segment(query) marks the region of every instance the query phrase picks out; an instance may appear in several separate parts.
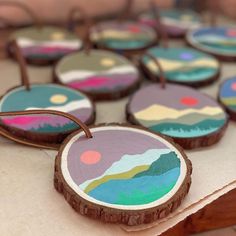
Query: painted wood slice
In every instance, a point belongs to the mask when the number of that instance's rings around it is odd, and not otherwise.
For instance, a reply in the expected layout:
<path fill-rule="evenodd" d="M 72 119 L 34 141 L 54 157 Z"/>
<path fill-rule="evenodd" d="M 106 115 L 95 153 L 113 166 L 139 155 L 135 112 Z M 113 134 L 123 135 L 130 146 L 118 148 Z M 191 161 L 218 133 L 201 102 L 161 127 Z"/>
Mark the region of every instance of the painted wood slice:
<path fill-rule="evenodd" d="M 82 42 L 75 34 L 61 28 L 57 27 L 48 26 L 44 26 L 41 28 L 33 27 L 29 27 L 18 30 L 11 34 L 9 39 L 10 41 L 16 39 L 17 43 L 21 49 L 23 55 L 28 63 L 35 64 L 39 64 L 46 65 L 52 63 L 56 61 L 65 55 L 78 50 L 82 47 Z M 10 43 L 9 50 L 10 54 L 12 54 L 11 45 Z"/>
<path fill-rule="evenodd" d="M 86 93 L 96 100 L 115 99 L 125 96 L 132 92 L 139 86 L 140 80 L 138 69 L 129 61 L 124 57 L 113 53 L 108 51 L 96 50 L 91 50 L 88 55 L 86 52 L 79 52 L 71 54 L 63 58 L 56 66 L 54 73 L 56 81 L 62 84 L 75 89 L 80 90 Z"/>
<path fill-rule="evenodd" d="M 92 42 L 100 48 L 103 48 L 120 52 L 120 53 L 125 52 L 134 52 L 142 50 L 147 48 L 153 45 L 157 42 L 157 35 L 155 31 L 151 27 L 143 25 L 139 23 L 131 22 L 123 22 L 112 21 L 108 22 L 99 23 L 91 29 L 91 38 Z"/>
<path fill-rule="evenodd" d="M 206 95 L 188 87 L 177 85 L 168 84 L 164 90 L 159 84 L 153 84 L 142 89 L 135 93 L 133 97 L 130 100 L 127 106 L 127 116 L 129 121 L 136 124 L 139 124 L 155 132 L 161 133 L 164 135 L 171 137 L 184 148 L 189 149 L 211 145 L 217 142 L 223 135 L 228 123 L 228 118 L 222 107 L 215 101 Z"/>
<path fill-rule="evenodd" d="M 164 217 L 177 208 L 187 193 L 189 189 L 191 181 L 191 164 L 184 153 L 181 148 L 176 146 L 164 138 L 158 135 L 141 128 L 111 124 L 111 125 L 93 127 L 90 129 L 94 137 L 90 139 L 86 139 L 83 132 L 79 132 L 70 136 L 63 145 L 56 159 L 55 178 L 55 186 L 58 191 L 63 193 L 69 203 L 75 210 L 84 215 L 107 222 L 135 225 L 151 222 Z"/>
<path fill-rule="evenodd" d="M 187 35 L 187 40 L 190 45 L 201 50 L 212 54 L 223 60 L 235 60 L 236 58 L 236 28 L 222 27 L 205 27 L 207 28 L 203 28 L 196 30 L 190 31 Z"/>
<path fill-rule="evenodd" d="M 94 122 L 95 116 L 94 106 L 87 96 L 75 90 L 58 85 L 50 84 L 43 85 L 31 85 L 31 90 L 27 91 L 24 86 L 18 87 L 11 90 L 1 98 L 0 103 L 0 112 L 36 110 L 40 109 L 61 111 L 72 114 L 86 124 L 90 124 Z M 45 114 L 46 115 L 29 115 L 21 116 L 5 117 L 0 119 L 0 125 L 4 127 L 18 135 L 34 141 L 53 143 L 59 143 L 70 133 L 80 128 L 74 123 L 66 118 L 58 116 Z"/>
<path fill-rule="evenodd" d="M 225 108 L 233 120 L 236 120 L 236 77 L 234 77 L 232 78 L 227 80 L 222 83 L 219 93 L 218 98 L 220 102 Z"/>
<path fill-rule="evenodd" d="M 220 65 L 218 61 L 212 56 L 202 52 L 190 48 L 184 47 L 172 48 L 154 47 L 148 50 L 148 54 L 150 54 L 158 60 L 163 70 L 166 79 L 170 82 L 179 83 L 197 87 L 210 84 L 219 78 L 220 70 Z M 149 78 L 153 78 L 152 74 L 155 78 L 159 76 L 159 69 L 153 59 L 144 55 L 141 61 L 143 68 Z"/>
<path fill-rule="evenodd" d="M 161 21 L 167 33 L 170 37 L 178 38 L 179 37 L 184 37 L 186 32 L 191 29 L 195 29 L 201 26 L 201 19 L 200 15 L 193 11 L 189 10 L 172 9 L 168 9 L 166 10 L 161 10 L 160 13 Z M 149 13 L 145 13 L 140 16 L 139 21 L 153 27 L 156 26 L 156 20 L 153 15 L 153 14 Z"/>

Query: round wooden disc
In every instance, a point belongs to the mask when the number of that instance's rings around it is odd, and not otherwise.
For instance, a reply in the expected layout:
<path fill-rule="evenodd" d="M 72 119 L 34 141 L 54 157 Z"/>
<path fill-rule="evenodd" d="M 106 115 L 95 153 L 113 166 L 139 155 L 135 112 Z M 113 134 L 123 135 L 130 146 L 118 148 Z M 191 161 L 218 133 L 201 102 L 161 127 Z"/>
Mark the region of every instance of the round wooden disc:
<path fill-rule="evenodd" d="M 98 48 L 102 48 L 110 50 L 117 51 L 120 53 L 130 52 L 131 53 L 138 52 L 152 46 L 157 43 L 157 35 L 154 29 L 148 26 L 138 23 L 134 22 L 126 22 L 111 21 L 107 22 L 103 22 L 98 24 L 92 28 L 90 37 L 92 41 Z"/>
<path fill-rule="evenodd" d="M 95 111 L 94 106 L 90 99 L 85 95 L 75 90 L 58 85 L 50 84 L 45 84 L 43 85 L 31 85 L 30 91 L 27 91 L 23 86 L 12 89 L 8 93 L 4 95 L 0 101 L 0 112 L 21 111 L 41 109 L 50 110 L 55 110 L 69 113 L 77 117 L 83 122 L 87 124 L 93 123 L 95 118 Z M 15 133 L 15 134 L 28 139 L 44 143 L 60 143 L 69 134 L 79 128 L 76 124 L 66 118 L 53 115 L 46 114 L 44 115 L 29 115 L 5 117 L 1 118 L 0 125 Z"/>
<path fill-rule="evenodd" d="M 220 87 L 218 98 L 220 103 L 224 106 L 226 110 L 229 114 L 232 119 L 236 121 L 236 77 L 234 77 L 225 81 L 224 81 Z"/>
<path fill-rule="evenodd" d="M 219 78 L 220 70 L 220 65 L 218 61 L 212 56 L 197 50 L 192 49 L 187 47 L 169 48 L 158 47 L 154 47 L 150 49 L 149 48 L 148 53 L 152 55 L 159 61 L 164 73 L 166 79 L 170 82 L 184 84 L 196 87 L 207 85 L 215 81 Z M 151 57 L 143 56 L 141 63 L 145 73 L 147 74 L 148 78 L 155 78 L 159 76 L 159 69 Z"/>
<path fill-rule="evenodd" d="M 68 55 L 59 61 L 55 68 L 54 72 L 55 80 L 60 83 L 67 86 L 84 92 L 89 95 L 95 100 L 117 99 L 127 95 L 135 90 L 139 86 L 140 82 L 140 78 L 138 70 L 133 64 L 124 57 L 108 51 L 98 50 L 91 50 L 88 55 L 86 52 L 79 52 Z"/>
<path fill-rule="evenodd" d="M 184 148 L 189 149 L 207 146 L 211 145 L 217 142 L 223 135 L 228 123 L 228 118 L 222 107 L 218 103 L 208 96 L 193 89 L 192 88 L 178 85 L 168 84 L 164 90 L 159 84 L 153 84 L 142 89 L 135 93 L 127 105 L 127 117 L 130 122 L 141 125 L 155 132 L 161 133 L 170 137 Z"/>
<path fill-rule="evenodd" d="M 187 31 L 190 30 L 197 28 L 201 25 L 201 19 L 200 15 L 193 11 L 184 9 L 168 9 L 164 10 L 160 11 L 161 22 L 165 28 L 166 31 L 169 36 L 170 37 L 177 38 L 184 37 Z M 155 27 L 156 25 L 156 20 L 151 13 L 144 13 L 139 17 L 140 22 L 144 23 L 150 26 Z"/>
<path fill-rule="evenodd" d="M 23 55 L 28 63 L 32 64 L 41 65 L 47 65 L 53 63 L 58 60 L 65 55 L 78 50 L 82 47 L 82 41 L 74 34 L 64 29 L 58 27 L 48 26 L 44 26 L 40 28 L 35 27 L 29 27 L 17 30 L 10 35 L 9 41 L 16 40 L 18 44 L 21 49 Z M 13 50 L 10 42 L 9 47 L 9 53 L 14 56 Z"/>
<path fill-rule="evenodd" d="M 86 139 L 83 132 L 78 132 L 70 136 L 61 148 L 56 159 L 55 176 L 54 182 L 57 190 L 63 193 L 66 199 L 75 210 L 84 215 L 107 222 L 134 225 L 148 223 L 166 216 L 180 205 L 182 200 L 188 192 L 191 181 L 191 164 L 181 148 L 160 136 L 138 127 L 111 124 L 111 125 L 93 127 L 90 129 L 93 135 L 92 139 Z"/>
<path fill-rule="evenodd" d="M 217 56 L 219 59 L 227 61 L 234 61 L 236 58 L 236 28 L 222 27 L 204 27 L 206 28 L 201 28 L 196 30 L 190 31 L 187 35 L 187 42 L 192 46 L 198 49 L 212 54 L 213 55 Z"/>

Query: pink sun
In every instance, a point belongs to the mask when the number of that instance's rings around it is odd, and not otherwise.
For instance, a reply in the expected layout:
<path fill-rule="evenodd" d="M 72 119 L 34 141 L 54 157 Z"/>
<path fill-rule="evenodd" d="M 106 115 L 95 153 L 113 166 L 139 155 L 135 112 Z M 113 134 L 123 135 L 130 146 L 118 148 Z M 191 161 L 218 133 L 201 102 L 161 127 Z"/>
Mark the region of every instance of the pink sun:
<path fill-rule="evenodd" d="M 86 151 L 81 154 L 80 158 L 81 162 L 88 165 L 92 165 L 98 163 L 101 159 L 101 153 L 97 151 L 89 150 L 90 151 Z"/>
<path fill-rule="evenodd" d="M 181 104 L 191 107 L 195 106 L 199 103 L 198 99 L 197 99 L 193 97 L 182 97 L 180 101 L 181 103 Z"/>

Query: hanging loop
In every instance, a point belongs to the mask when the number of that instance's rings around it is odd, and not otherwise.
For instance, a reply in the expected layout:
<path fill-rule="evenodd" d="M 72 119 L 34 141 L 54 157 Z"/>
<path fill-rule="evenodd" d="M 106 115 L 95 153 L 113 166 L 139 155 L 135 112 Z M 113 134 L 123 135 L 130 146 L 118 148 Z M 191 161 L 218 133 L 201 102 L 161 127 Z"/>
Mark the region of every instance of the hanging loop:
<path fill-rule="evenodd" d="M 31 110 L 27 111 L 20 111 L 4 112 L 0 112 L 0 116 L 1 118 L 11 116 L 15 116 L 34 115 L 39 115 L 37 114 L 45 115 L 45 114 L 61 116 L 66 118 L 72 121 L 81 127 L 81 128 L 84 132 L 87 138 L 92 138 L 92 135 L 87 125 L 84 124 L 81 120 L 70 114 L 64 112 L 52 110 Z M 7 130 L 0 126 L 0 135 L 13 141 L 21 144 L 35 147 L 40 148 L 44 148 L 48 149 L 48 148 L 57 150 L 60 146 L 57 144 L 43 144 L 37 143 L 32 141 L 17 137 L 13 134 Z"/>

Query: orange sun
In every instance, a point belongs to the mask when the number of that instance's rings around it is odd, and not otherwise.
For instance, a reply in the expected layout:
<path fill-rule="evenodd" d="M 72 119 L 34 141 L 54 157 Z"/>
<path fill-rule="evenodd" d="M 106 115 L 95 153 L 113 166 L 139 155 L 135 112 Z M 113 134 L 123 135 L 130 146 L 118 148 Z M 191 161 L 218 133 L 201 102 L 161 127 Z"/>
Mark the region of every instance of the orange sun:
<path fill-rule="evenodd" d="M 89 165 L 95 164 L 99 162 L 101 158 L 101 153 L 96 151 L 88 150 L 90 151 L 86 151 L 81 154 L 80 159 L 82 163 Z"/>
<path fill-rule="evenodd" d="M 193 97 L 182 97 L 180 101 L 181 103 L 181 104 L 192 107 L 192 106 L 196 106 L 199 102 L 198 99 L 197 99 Z"/>

